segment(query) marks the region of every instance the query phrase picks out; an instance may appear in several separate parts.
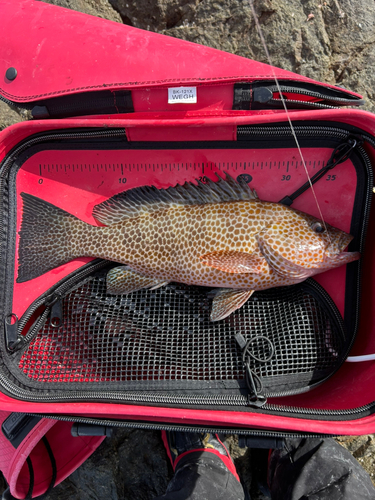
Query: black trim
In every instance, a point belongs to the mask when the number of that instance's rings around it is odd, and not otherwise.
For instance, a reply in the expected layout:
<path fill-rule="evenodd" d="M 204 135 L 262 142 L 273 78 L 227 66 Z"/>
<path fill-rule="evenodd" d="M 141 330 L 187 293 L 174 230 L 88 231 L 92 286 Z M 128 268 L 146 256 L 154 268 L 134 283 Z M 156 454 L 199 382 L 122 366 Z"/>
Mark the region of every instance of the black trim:
<path fill-rule="evenodd" d="M 1 429 L 4 435 L 10 442 L 16 449 L 29 433 L 41 419 L 38 417 L 31 417 L 23 413 L 19 413 L 13 412 L 6 418 L 2 424 Z"/>
<path fill-rule="evenodd" d="M 234 110 L 249 110 L 251 103 L 252 99 L 252 95 L 251 84 L 245 83 L 236 83 L 234 86 L 233 107 L 231 108 Z"/>
<path fill-rule="evenodd" d="M 35 103 L 31 103 L 31 112 L 34 119 L 57 118 L 64 118 L 76 116 L 96 115 L 105 114 L 122 114 L 135 112 L 132 100 L 131 91 L 123 90 L 114 91 L 106 90 L 100 91 L 86 92 L 42 100 Z"/>
<path fill-rule="evenodd" d="M 57 470 L 56 461 L 52 450 L 46 436 L 43 436 L 41 439 L 47 451 L 50 461 L 52 469 L 52 474 L 50 484 L 47 489 L 45 493 L 36 497 L 32 497 L 34 487 L 35 479 L 34 471 L 32 463 L 30 456 L 27 457 L 26 460 L 28 466 L 30 479 L 29 489 L 27 494 L 24 500 L 42 500 L 46 498 L 55 485 L 57 476 Z"/>

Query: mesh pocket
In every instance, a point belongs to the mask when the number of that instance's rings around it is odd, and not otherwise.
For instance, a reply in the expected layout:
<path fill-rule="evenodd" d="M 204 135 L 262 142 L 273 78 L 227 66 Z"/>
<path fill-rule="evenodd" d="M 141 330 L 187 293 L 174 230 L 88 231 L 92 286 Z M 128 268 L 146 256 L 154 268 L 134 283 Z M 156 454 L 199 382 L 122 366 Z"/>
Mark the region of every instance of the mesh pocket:
<path fill-rule="evenodd" d="M 46 382 L 50 388 L 90 390 L 94 387 L 98 391 L 118 390 L 129 391 L 135 390 L 154 391 L 176 390 L 222 392 L 235 392 L 246 390 L 242 353 L 233 335 L 240 332 L 246 340 L 253 338 L 252 349 L 258 357 L 270 346 L 260 336 L 266 336 L 274 345 L 274 355 L 267 363 L 251 360 L 251 368 L 261 379 L 267 393 L 301 389 L 319 381 L 331 374 L 340 365 L 347 344 L 340 319 L 333 303 L 328 304 L 319 286 L 313 281 L 294 286 L 258 292 L 241 308 L 225 319 L 214 323 L 209 320 L 211 301 L 206 288 L 174 284 L 152 291 L 144 290 L 127 295 L 115 296 L 106 294 L 105 272 L 86 279 L 62 298 L 63 322 L 56 328 L 48 320 L 24 351 L 19 361 L 19 367 L 32 387 L 46 389 Z"/>

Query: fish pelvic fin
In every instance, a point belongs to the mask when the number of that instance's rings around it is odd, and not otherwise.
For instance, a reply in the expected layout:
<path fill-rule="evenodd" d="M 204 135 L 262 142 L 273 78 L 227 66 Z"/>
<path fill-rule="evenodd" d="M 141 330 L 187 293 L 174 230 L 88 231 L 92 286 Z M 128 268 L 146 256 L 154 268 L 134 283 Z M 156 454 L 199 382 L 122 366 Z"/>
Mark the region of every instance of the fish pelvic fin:
<path fill-rule="evenodd" d="M 115 295 L 119 295 L 131 293 L 143 289 L 149 289 L 153 290 L 165 285 L 169 282 L 167 281 L 161 281 L 151 277 L 143 275 L 132 270 L 128 267 L 124 266 L 120 266 L 111 269 L 108 273 L 106 281 L 107 285 L 107 293 Z"/>
<path fill-rule="evenodd" d="M 38 277 L 45 273 L 78 257 L 73 250 L 71 234 L 79 231 L 79 225 L 88 226 L 85 222 L 81 221 L 73 215 L 39 198 L 27 193 L 21 193 L 23 204 L 22 220 L 21 224 L 18 261 L 19 264 L 17 282 L 22 283 Z"/>
<path fill-rule="evenodd" d="M 213 301 L 211 315 L 210 317 L 211 321 L 218 321 L 224 319 L 237 309 L 238 309 L 244 305 L 254 292 L 254 290 L 221 289 L 220 289 L 216 295 Z"/>

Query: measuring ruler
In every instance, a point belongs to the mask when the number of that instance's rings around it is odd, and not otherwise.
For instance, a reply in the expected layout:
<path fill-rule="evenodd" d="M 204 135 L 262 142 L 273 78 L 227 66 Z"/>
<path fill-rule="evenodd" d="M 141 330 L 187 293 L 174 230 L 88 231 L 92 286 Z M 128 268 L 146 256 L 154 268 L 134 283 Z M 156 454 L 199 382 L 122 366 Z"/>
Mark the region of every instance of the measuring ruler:
<path fill-rule="evenodd" d="M 216 173 L 222 176 L 227 173 L 236 178 L 241 174 L 252 188 L 256 190 L 260 199 L 276 202 L 298 189 L 307 179 L 305 170 L 296 150 L 292 148 L 276 149 L 193 149 L 94 150 L 47 150 L 36 154 L 29 158 L 21 168 L 17 177 L 17 193 L 25 191 L 47 200 L 91 223 L 96 223 L 90 216 L 93 206 L 122 191 L 144 185 L 153 185 L 161 189 L 197 179 L 204 181 L 205 176 L 217 181 Z M 327 173 L 315 186 L 316 193 L 323 210 L 323 215 L 328 222 L 348 231 L 348 222 L 343 220 L 343 204 L 354 199 L 356 180 L 355 169 L 349 160 Z M 332 153 L 331 148 L 304 148 L 303 152 L 310 177 L 325 166 Z M 293 207 L 319 217 L 315 201 L 309 190 L 294 202 Z"/>

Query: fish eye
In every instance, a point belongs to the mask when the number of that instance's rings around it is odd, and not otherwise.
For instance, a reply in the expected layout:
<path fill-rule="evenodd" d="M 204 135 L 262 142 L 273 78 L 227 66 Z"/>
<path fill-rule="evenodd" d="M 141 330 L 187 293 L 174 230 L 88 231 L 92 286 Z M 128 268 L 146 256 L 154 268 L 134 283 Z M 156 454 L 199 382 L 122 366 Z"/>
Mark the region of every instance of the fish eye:
<path fill-rule="evenodd" d="M 311 227 L 313 230 L 315 232 L 319 234 L 323 233 L 325 232 L 325 228 L 321 222 L 314 222 L 311 226 Z"/>

